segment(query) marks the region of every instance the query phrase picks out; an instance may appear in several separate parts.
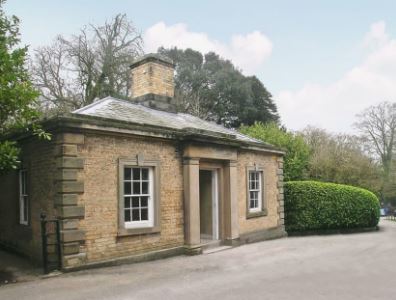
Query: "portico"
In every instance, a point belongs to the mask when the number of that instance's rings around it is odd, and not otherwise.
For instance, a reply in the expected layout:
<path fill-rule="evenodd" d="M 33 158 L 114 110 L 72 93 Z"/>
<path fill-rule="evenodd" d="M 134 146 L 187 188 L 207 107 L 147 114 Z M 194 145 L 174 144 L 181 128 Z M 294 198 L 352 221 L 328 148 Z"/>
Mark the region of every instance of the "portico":
<path fill-rule="evenodd" d="M 203 239 L 219 240 L 225 243 L 230 244 L 235 243 L 239 237 L 237 190 L 237 167 L 236 165 L 237 153 L 236 149 L 225 150 L 224 148 L 201 146 L 190 144 L 185 147 L 183 155 L 184 194 L 185 216 L 185 243 L 192 248 L 199 248 Z"/>

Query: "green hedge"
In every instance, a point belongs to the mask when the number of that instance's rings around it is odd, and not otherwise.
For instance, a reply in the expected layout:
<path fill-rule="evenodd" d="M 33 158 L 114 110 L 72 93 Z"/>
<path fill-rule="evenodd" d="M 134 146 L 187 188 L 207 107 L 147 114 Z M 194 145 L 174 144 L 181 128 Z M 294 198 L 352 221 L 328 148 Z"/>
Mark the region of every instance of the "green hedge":
<path fill-rule="evenodd" d="M 291 232 L 333 230 L 374 227 L 378 224 L 380 215 L 379 212 L 380 206 L 378 198 L 370 191 L 360 188 L 339 184 L 310 181 L 293 181 L 285 183 L 285 221 L 286 231 Z"/>

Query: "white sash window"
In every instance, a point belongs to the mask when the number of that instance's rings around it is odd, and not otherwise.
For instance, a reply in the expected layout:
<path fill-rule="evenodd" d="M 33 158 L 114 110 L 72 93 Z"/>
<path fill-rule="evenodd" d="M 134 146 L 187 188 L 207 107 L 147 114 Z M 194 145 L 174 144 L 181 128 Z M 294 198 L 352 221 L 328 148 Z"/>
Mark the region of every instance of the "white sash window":
<path fill-rule="evenodd" d="M 28 213 L 29 205 L 29 201 L 27 189 L 27 171 L 25 170 L 20 170 L 19 173 L 19 214 L 20 218 L 19 223 L 24 225 L 28 225 L 29 220 Z"/>
<path fill-rule="evenodd" d="M 153 182 L 153 167 L 130 167 L 124 166 L 124 173 L 123 184 L 124 216 L 125 228 L 133 228 L 152 227 L 154 224 L 154 211 L 153 207 L 154 203 Z"/>

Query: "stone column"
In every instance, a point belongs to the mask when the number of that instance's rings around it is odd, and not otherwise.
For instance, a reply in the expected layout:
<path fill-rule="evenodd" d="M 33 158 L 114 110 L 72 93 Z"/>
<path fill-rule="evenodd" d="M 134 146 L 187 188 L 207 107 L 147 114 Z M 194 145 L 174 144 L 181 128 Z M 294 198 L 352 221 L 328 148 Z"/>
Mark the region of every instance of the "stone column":
<path fill-rule="evenodd" d="M 195 246 L 200 244 L 200 216 L 199 193 L 199 158 L 184 158 L 183 164 L 184 188 L 184 192 L 185 228 L 185 243 L 187 247 Z"/>
<path fill-rule="evenodd" d="M 58 216 L 61 220 L 61 235 L 62 251 L 63 269 L 72 268 L 84 264 L 86 259 L 86 253 L 81 250 L 81 245 L 85 239 L 85 232 L 79 229 L 79 220 L 85 217 L 84 205 L 79 204 L 79 197 L 84 191 L 84 181 L 80 179 L 79 172 L 83 170 L 84 166 L 84 160 L 78 154 L 78 146 L 84 144 L 84 135 L 72 133 L 62 133 L 57 136 L 56 157 L 57 155 L 57 173 L 56 177 L 57 183 L 57 195 L 55 199 L 55 207 L 57 208 Z"/>
<path fill-rule="evenodd" d="M 283 231 L 285 230 L 284 219 L 285 218 L 284 211 L 284 187 L 283 181 L 284 183 L 283 168 L 283 157 L 279 157 L 278 159 L 277 157 L 277 162 L 278 166 L 277 171 L 278 183 L 277 181 L 278 195 L 277 194 L 278 202 L 278 215 L 279 213 L 278 225 Z"/>
<path fill-rule="evenodd" d="M 239 225 L 238 202 L 237 175 L 237 161 L 231 160 L 226 163 L 224 171 L 224 208 L 225 230 L 225 238 L 228 242 L 232 244 L 239 239 Z"/>

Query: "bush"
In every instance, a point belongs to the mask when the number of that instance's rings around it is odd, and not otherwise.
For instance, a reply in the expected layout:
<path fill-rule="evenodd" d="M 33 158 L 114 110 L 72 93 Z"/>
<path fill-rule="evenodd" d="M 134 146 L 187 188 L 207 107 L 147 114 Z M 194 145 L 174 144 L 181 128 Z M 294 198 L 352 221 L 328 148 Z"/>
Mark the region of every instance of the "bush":
<path fill-rule="evenodd" d="M 368 228 L 376 226 L 379 221 L 379 212 L 380 206 L 378 198 L 370 191 L 360 188 L 339 184 L 310 181 L 293 181 L 285 183 L 285 221 L 286 231 L 291 232 L 330 230 L 348 229 L 357 228 Z"/>
<path fill-rule="evenodd" d="M 240 129 L 241 133 L 245 134 L 256 139 L 263 141 L 283 149 L 286 153 L 284 160 L 284 175 L 285 181 L 294 180 L 300 180 L 306 178 L 305 174 L 307 170 L 309 159 L 310 148 L 305 142 L 302 136 L 288 131 L 284 128 L 280 128 L 276 123 L 269 123 L 265 124 L 257 122 L 251 126 L 242 126 Z"/>

